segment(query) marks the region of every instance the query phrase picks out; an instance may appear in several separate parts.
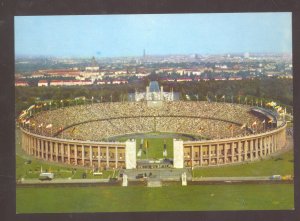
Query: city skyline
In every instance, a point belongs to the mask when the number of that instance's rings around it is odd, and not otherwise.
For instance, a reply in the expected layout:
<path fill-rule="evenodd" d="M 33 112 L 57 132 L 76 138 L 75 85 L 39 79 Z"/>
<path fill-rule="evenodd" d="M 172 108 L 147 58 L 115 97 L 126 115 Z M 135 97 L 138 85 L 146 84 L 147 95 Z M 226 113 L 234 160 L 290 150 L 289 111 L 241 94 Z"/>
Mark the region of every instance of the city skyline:
<path fill-rule="evenodd" d="M 100 15 L 78 16 L 15 16 L 15 52 L 16 56 L 28 55 L 33 56 L 78 57 L 87 57 L 94 56 L 99 58 L 106 57 L 142 56 L 144 48 L 147 55 L 194 54 L 210 54 L 261 53 L 292 53 L 292 36 L 291 13 L 214 13 L 210 14 L 181 14 L 129 15 Z"/>

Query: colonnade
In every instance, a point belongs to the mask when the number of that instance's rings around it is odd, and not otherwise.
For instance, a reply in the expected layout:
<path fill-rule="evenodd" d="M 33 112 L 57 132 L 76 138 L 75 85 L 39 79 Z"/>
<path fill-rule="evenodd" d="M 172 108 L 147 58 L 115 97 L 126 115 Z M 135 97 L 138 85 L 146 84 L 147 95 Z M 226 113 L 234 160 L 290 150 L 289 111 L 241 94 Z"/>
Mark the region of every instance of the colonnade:
<path fill-rule="evenodd" d="M 131 169 L 136 168 L 136 140 L 123 142 L 98 142 L 88 141 L 70 140 L 43 136 L 31 133 L 21 128 L 22 134 L 22 148 L 26 153 L 39 159 L 55 162 L 64 163 L 76 166 L 82 166 L 102 169 L 107 168 L 122 168 Z M 257 160 L 268 156 L 285 148 L 286 140 L 286 124 L 285 124 L 271 131 L 242 137 L 237 137 L 226 139 L 222 139 L 195 141 L 180 141 L 174 140 L 174 167 L 178 168 L 200 166 L 205 166 L 220 165 L 245 162 Z"/>
<path fill-rule="evenodd" d="M 22 149 L 28 154 L 37 158 L 53 162 L 64 163 L 73 165 L 90 167 L 99 168 L 126 168 L 125 162 L 126 160 L 125 151 L 126 143 L 116 142 L 93 142 L 61 139 L 49 137 L 40 136 L 21 129 L 22 131 Z"/>
<path fill-rule="evenodd" d="M 268 132 L 242 137 L 238 137 L 227 139 L 212 140 L 198 141 L 186 141 L 182 142 L 183 150 L 183 161 L 185 167 L 204 166 L 221 165 L 225 164 L 238 163 L 257 160 L 263 158 L 284 148 L 286 143 L 286 125 L 283 126 Z"/>

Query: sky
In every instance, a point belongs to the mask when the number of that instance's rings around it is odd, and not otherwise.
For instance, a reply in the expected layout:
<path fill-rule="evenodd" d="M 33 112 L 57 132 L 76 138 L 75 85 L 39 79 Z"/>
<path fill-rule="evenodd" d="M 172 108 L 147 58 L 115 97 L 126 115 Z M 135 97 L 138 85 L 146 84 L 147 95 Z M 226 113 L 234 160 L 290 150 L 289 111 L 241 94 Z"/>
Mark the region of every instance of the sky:
<path fill-rule="evenodd" d="M 15 52 L 16 56 L 28 55 L 35 56 L 80 57 L 93 57 L 142 56 L 145 48 L 146 54 L 153 55 L 184 54 L 196 54 L 252 53 L 292 53 L 292 13 L 211 13 L 209 14 L 156 14 L 134 15 L 88 15 L 66 16 L 15 16 Z"/>

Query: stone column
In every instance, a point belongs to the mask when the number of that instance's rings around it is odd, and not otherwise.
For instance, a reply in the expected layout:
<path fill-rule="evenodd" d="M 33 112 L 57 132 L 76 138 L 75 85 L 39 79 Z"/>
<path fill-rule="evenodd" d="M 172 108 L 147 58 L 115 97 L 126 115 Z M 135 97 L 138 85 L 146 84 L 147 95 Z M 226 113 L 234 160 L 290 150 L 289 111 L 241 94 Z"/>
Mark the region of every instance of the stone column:
<path fill-rule="evenodd" d="M 262 146 L 263 154 L 261 155 L 265 156 L 266 155 L 266 151 L 265 138 L 262 138 Z"/>
<path fill-rule="evenodd" d="M 31 137 L 31 148 L 30 155 L 34 155 L 34 137 Z"/>
<path fill-rule="evenodd" d="M 34 157 L 35 153 L 35 139 L 36 138 L 32 137 L 32 142 L 31 155 L 33 155 Z"/>
<path fill-rule="evenodd" d="M 22 142 L 22 148 L 26 153 L 26 137 L 25 133 L 23 133 L 22 138 L 23 139 Z"/>
<path fill-rule="evenodd" d="M 273 143 L 274 139 L 274 135 L 271 135 L 270 139 L 271 153 L 275 152 L 274 151 L 274 141 Z"/>
<path fill-rule="evenodd" d="M 254 143 L 255 141 L 254 145 L 255 143 L 255 147 L 256 157 L 254 158 L 258 159 L 258 138 L 255 138 Z"/>
<path fill-rule="evenodd" d="M 63 163 L 65 162 L 64 157 L 64 143 L 61 143 L 61 159 Z"/>
<path fill-rule="evenodd" d="M 274 135 L 271 135 L 271 147 L 272 153 L 275 151 L 274 146 Z"/>
<path fill-rule="evenodd" d="M 200 145 L 199 149 L 200 147 L 199 155 L 200 153 L 200 166 L 204 165 L 203 164 L 203 152 L 202 145 Z"/>
<path fill-rule="evenodd" d="M 241 162 L 241 141 L 238 141 L 238 162 Z"/>
<path fill-rule="evenodd" d="M 100 146 L 98 146 L 98 167 L 100 171 L 101 164 L 100 151 Z"/>
<path fill-rule="evenodd" d="M 40 154 L 41 150 L 40 140 L 38 137 L 37 142 L 38 142 L 37 145 L 37 157 L 40 158 L 41 152 Z"/>
<path fill-rule="evenodd" d="M 50 161 L 53 161 L 53 143 L 54 142 L 50 141 Z"/>
<path fill-rule="evenodd" d="M 37 155 L 37 138 L 35 138 L 34 141 L 34 154 L 33 154 L 35 158 Z"/>
<path fill-rule="evenodd" d="M 30 145 L 29 146 L 29 150 L 28 154 L 31 155 L 32 149 L 32 137 L 30 137 L 29 140 Z"/>
<path fill-rule="evenodd" d="M 29 150 L 28 154 L 31 155 L 32 147 L 32 138 L 30 135 L 29 140 Z"/>
<path fill-rule="evenodd" d="M 217 154 L 216 152 L 217 156 L 217 162 L 216 162 L 218 166 L 219 164 L 219 156 L 220 154 L 219 143 L 217 143 L 216 148 Z"/>
<path fill-rule="evenodd" d="M 59 153 L 58 146 L 58 142 L 56 142 L 55 145 L 56 158 L 56 162 L 59 162 Z"/>
<path fill-rule="evenodd" d="M 275 134 L 274 137 L 274 148 L 276 152 L 278 150 L 277 141 L 277 134 Z"/>
<path fill-rule="evenodd" d="M 224 164 L 228 163 L 227 162 L 227 152 L 226 143 L 224 143 Z"/>
<path fill-rule="evenodd" d="M 82 146 L 82 164 L 84 167 L 85 163 L 84 165 L 85 161 L 85 149 L 83 144 Z"/>
<path fill-rule="evenodd" d="M 35 156 L 36 146 L 36 139 L 34 136 L 32 139 L 32 145 L 33 143 L 32 150 L 32 155 Z"/>
<path fill-rule="evenodd" d="M 109 167 L 109 148 L 110 147 L 106 146 L 106 166 Z"/>
<path fill-rule="evenodd" d="M 71 158 L 70 153 L 71 155 L 70 146 L 70 145 L 69 142 L 67 147 L 68 149 L 68 164 L 72 163 L 70 161 L 70 156 Z"/>
<path fill-rule="evenodd" d="M 42 155 L 41 158 L 44 159 L 44 141 L 45 140 L 41 139 L 41 151 Z"/>
<path fill-rule="evenodd" d="M 253 161 L 253 141 L 254 140 L 250 139 L 250 161 Z"/>
<path fill-rule="evenodd" d="M 93 154 L 92 150 L 92 146 L 90 144 L 89 148 L 90 152 L 89 150 L 90 154 L 90 166 L 94 165 L 93 164 L 93 162 L 92 159 L 93 161 L 92 154 Z"/>
<path fill-rule="evenodd" d="M 234 142 L 232 142 L 231 145 L 231 163 L 235 162 L 234 161 L 235 154 L 234 153 Z"/>
<path fill-rule="evenodd" d="M 45 147 L 46 151 L 45 149 L 46 155 L 46 160 L 48 160 L 49 151 L 48 150 L 48 141 L 45 141 Z"/>
<path fill-rule="evenodd" d="M 77 144 L 74 144 L 74 155 L 75 165 L 77 165 L 78 161 L 78 153 Z"/>
<path fill-rule="evenodd" d="M 264 156 L 262 154 L 262 150 L 263 148 L 262 147 L 263 143 L 262 142 L 262 138 L 259 139 L 259 143 L 260 157 Z"/>
<path fill-rule="evenodd" d="M 115 150 L 115 168 L 118 168 L 118 148 L 116 145 Z"/>
<path fill-rule="evenodd" d="M 209 158 L 208 161 L 208 165 L 211 165 L 211 144 L 209 144 L 208 149 L 208 154 Z"/>
<path fill-rule="evenodd" d="M 194 147 L 192 144 L 191 149 L 191 166 L 193 169 L 194 163 Z"/>
<path fill-rule="evenodd" d="M 247 156 L 248 148 L 248 142 L 246 139 L 244 142 L 244 160 L 245 162 L 248 158 Z"/>

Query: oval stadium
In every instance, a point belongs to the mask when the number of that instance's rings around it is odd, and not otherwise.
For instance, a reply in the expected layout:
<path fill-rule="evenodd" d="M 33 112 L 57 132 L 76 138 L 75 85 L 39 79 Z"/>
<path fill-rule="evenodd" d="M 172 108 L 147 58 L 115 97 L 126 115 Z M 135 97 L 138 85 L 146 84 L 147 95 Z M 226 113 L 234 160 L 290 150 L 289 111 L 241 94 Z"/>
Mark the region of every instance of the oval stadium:
<path fill-rule="evenodd" d="M 164 92 L 157 82 L 151 82 L 144 93 L 135 93 L 132 100 L 127 102 L 116 102 L 96 103 L 65 107 L 44 111 L 35 111 L 36 105 L 31 107 L 20 116 L 20 125 L 22 133 L 22 148 L 30 155 L 43 160 L 94 168 L 121 168 L 132 169 L 142 167 L 159 167 L 160 162 L 167 162 L 168 167 L 176 168 L 213 166 L 253 161 L 267 157 L 285 148 L 286 140 L 286 124 L 284 116 L 273 110 L 260 107 L 231 103 L 206 101 L 183 101 L 176 99 L 173 92 Z M 172 153 L 167 154 L 172 157 L 167 158 L 166 143 L 162 146 L 150 146 L 145 139 L 152 136 L 172 139 Z M 147 158 L 147 164 L 144 159 L 140 159 L 142 150 L 147 152 L 147 148 L 160 148 L 162 154 L 155 159 Z"/>

